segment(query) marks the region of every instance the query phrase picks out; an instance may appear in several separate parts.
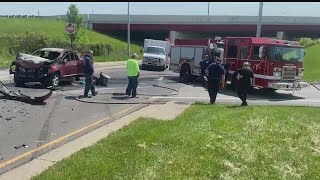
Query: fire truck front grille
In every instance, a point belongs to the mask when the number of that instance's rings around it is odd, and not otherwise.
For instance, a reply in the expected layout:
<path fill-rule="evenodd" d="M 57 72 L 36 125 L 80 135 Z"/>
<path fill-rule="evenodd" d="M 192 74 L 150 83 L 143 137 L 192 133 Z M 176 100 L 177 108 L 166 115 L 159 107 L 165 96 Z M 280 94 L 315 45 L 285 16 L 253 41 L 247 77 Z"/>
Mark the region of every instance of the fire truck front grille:
<path fill-rule="evenodd" d="M 294 66 L 284 66 L 283 68 L 282 79 L 287 80 L 294 80 L 296 75 L 296 67 Z"/>

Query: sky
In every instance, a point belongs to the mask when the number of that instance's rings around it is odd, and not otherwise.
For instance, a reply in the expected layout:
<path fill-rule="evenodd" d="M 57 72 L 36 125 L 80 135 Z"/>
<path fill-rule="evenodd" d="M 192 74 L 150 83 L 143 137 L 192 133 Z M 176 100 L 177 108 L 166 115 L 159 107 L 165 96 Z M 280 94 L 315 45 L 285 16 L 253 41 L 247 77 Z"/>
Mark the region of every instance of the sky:
<path fill-rule="evenodd" d="M 0 2 L 0 15 L 37 15 L 40 11 L 40 16 L 61 15 L 65 15 L 70 4 L 75 4 L 78 8 L 81 14 L 127 14 L 128 6 L 128 2 Z M 130 2 L 130 14 L 155 15 L 208 15 L 208 2 Z M 305 16 L 320 17 L 320 2 L 265 2 L 263 5 L 263 16 Z M 257 16 L 259 9 L 259 2 L 210 2 L 210 15 L 226 15 Z"/>

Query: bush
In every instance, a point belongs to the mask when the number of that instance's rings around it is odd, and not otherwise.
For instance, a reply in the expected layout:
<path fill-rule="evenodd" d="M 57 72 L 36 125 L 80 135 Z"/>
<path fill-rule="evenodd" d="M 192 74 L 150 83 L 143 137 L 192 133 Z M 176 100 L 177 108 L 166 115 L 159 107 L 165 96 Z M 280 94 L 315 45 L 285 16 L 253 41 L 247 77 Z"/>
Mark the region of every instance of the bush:
<path fill-rule="evenodd" d="M 305 47 L 311 46 L 316 44 L 320 44 L 320 41 L 316 39 L 306 38 L 300 38 L 299 41 L 300 44 Z"/>
<path fill-rule="evenodd" d="M 3 41 L 0 41 L 0 48 L 8 53 L 5 54 L 14 55 L 19 52 L 26 53 L 31 53 L 41 48 L 48 47 L 53 47 L 60 48 L 71 49 L 70 41 L 68 39 L 64 39 L 60 37 L 53 37 L 49 38 L 47 35 L 39 33 L 31 32 L 27 32 L 23 34 L 16 34 L 12 35 L 4 34 L 0 34 L 0 39 Z M 113 49 L 111 44 L 105 43 L 88 43 L 88 39 L 84 31 L 84 37 L 78 40 L 78 42 L 74 44 L 74 49 L 83 52 L 89 49 L 93 50 L 96 56 L 105 56 L 111 53 Z"/>

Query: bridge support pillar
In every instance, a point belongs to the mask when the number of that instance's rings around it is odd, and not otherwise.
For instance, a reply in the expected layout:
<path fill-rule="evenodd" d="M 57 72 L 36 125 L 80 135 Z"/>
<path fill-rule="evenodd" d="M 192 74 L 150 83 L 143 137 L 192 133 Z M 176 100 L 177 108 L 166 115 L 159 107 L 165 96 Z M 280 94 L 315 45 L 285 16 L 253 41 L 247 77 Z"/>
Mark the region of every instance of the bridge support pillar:
<path fill-rule="evenodd" d="M 277 39 L 282 40 L 285 38 L 285 32 L 277 32 L 277 37 L 276 35 Z"/>
<path fill-rule="evenodd" d="M 88 29 L 93 30 L 93 23 L 88 22 L 87 27 L 88 25 Z"/>

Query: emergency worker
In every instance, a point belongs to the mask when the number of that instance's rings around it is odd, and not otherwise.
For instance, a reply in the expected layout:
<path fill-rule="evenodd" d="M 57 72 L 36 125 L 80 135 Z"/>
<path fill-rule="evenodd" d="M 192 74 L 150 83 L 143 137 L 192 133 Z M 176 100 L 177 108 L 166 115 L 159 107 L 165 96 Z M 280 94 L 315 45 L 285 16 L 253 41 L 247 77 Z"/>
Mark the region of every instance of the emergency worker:
<path fill-rule="evenodd" d="M 90 98 L 91 96 L 88 95 L 89 91 L 90 89 L 93 96 L 94 96 L 98 93 L 95 89 L 95 88 L 93 84 L 93 76 L 94 72 L 93 63 L 93 51 L 91 50 L 90 49 L 84 57 L 84 62 L 85 60 L 84 66 L 85 80 L 85 84 L 84 97 Z"/>
<path fill-rule="evenodd" d="M 247 101 L 247 96 L 248 92 L 253 85 L 254 83 L 254 74 L 251 68 L 250 69 L 250 65 L 248 62 L 244 62 L 243 65 L 243 67 L 239 70 L 237 72 L 237 76 L 238 84 L 237 91 L 238 95 L 242 102 L 241 106 L 246 106 L 248 105 L 246 99 Z"/>
<path fill-rule="evenodd" d="M 223 66 L 221 64 L 221 59 L 217 57 L 215 63 L 211 63 L 206 70 L 206 74 L 208 77 L 208 85 L 207 87 L 210 99 L 210 103 L 213 104 L 215 103 L 217 94 L 220 88 L 223 89 L 224 89 L 225 83 L 225 70 Z M 221 83 L 221 88 L 220 86 Z"/>
<path fill-rule="evenodd" d="M 131 55 L 131 59 L 128 59 L 127 62 L 127 71 L 128 81 L 129 79 L 128 85 L 126 89 L 126 93 L 128 96 L 132 96 L 132 98 L 135 98 L 137 94 L 138 81 L 139 73 L 139 66 L 137 60 L 136 60 L 138 57 L 136 53 L 134 53 Z"/>

